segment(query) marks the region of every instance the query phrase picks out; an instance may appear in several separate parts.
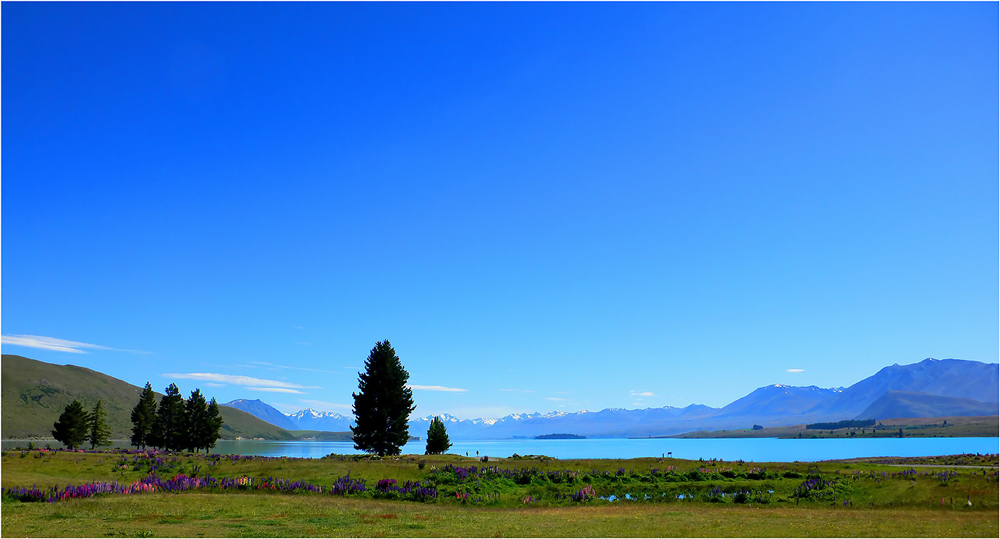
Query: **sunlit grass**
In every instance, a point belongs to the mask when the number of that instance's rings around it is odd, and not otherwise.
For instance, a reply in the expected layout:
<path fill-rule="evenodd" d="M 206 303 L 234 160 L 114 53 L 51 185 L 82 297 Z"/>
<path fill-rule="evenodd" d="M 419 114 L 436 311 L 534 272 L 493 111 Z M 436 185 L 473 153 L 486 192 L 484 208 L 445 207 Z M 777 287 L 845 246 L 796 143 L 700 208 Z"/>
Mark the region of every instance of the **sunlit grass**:
<path fill-rule="evenodd" d="M 190 493 L 181 495 L 160 494 L 138 497 L 104 497 L 53 504 L 4 503 L 2 526 L 6 536 L 113 537 L 173 536 L 246 537 L 340 536 L 589 537 L 640 536 L 799 537 L 849 536 L 854 537 L 961 537 L 998 536 L 997 512 L 956 509 L 876 509 L 815 508 L 624 503 L 572 507 L 495 509 L 361 499 L 275 495 Z"/>
<path fill-rule="evenodd" d="M 343 475 L 365 480 L 372 490 L 379 479 L 417 480 L 434 485 L 442 496 L 427 502 L 385 500 L 372 491 L 345 497 L 311 493 L 287 495 L 268 492 L 216 491 L 115 495 L 46 503 L 24 503 L 3 498 L 3 533 L 12 536 L 633 536 L 998 536 L 996 469 L 952 468 L 958 474 L 943 482 L 935 475 L 950 468 L 922 468 L 920 474 L 901 474 L 906 468 L 869 462 L 757 463 L 647 459 L 510 460 L 487 464 L 501 470 L 535 470 L 515 481 L 500 476 L 467 471 L 484 463 L 456 455 L 400 457 L 369 461 L 352 459 L 224 458 L 213 460 L 201 455 L 171 454 L 158 457 L 163 465 L 153 470 L 162 477 L 179 474 L 220 477 L 269 477 L 304 481 L 328 487 Z M 111 453 L 53 453 L 5 451 L 2 460 L 2 487 L 39 485 L 45 487 L 95 481 L 130 482 L 149 474 L 149 466 L 120 466 L 128 457 Z M 599 496 L 651 497 L 651 501 L 606 501 L 596 497 L 579 503 L 566 496 L 590 484 Z M 795 497 L 807 477 L 817 477 L 837 486 L 816 497 Z M 768 503 L 736 503 L 732 494 L 741 489 L 767 493 Z M 499 492 L 499 500 L 457 499 L 455 491 Z M 996 456 L 969 456 L 959 461 L 968 464 L 995 465 Z M 709 490 L 729 493 L 711 502 Z M 695 493 L 695 500 L 675 498 L 678 493 Z M 464 467 L 461 477 L 446 466 Z"/>

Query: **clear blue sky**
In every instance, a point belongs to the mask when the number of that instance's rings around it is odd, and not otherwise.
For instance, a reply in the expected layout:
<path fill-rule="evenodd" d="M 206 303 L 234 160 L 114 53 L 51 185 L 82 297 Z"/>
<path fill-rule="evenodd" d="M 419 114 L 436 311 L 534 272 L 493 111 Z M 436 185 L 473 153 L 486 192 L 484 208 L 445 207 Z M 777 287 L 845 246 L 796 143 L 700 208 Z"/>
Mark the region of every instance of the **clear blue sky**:
<path fill-rule="evenodd" d="M 419 415 L 446 412 L 465 418 L 516 412 L 725 404 L 766 384 L 847 386 L 890 364 L 951 357 L 996 363 L 998 355 L 998 3 L 619 4 L 4 3 L 2 11 L 2 350 L 50 362 L 83 365 L 139 385 L 197 387 L 222 401 L 260 398 L 290 412 L 307 406 L 348 413 L 360 366 L 377 339 L 391 340 L 415 384 L 465 391 L 414 390 Z"/>

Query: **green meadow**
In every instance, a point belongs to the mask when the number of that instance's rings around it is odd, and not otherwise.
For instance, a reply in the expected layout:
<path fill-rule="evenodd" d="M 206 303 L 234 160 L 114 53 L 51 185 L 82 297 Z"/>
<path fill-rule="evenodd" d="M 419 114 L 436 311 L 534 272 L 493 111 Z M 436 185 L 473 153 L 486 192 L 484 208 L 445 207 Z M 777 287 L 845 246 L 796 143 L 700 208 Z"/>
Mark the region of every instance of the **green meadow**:
<path fill-rule="evenodd" d="M 642 459 L 562 460 L 534 457 L 487 462 L 453 455 L 373 458 L 342 456 L 314 459 L 212 456 L 177 453 L 142 455 L 115 452 L 7 451 L 2 455 L 2 529 L 5 536 L 150 537 L 154 536 L 283 537 L 308 536 L 733 536 L 862 536 L 897 537 L 998 535 L 998 494 L 997 455 L 893 459 L 862 459 L 809 463 L 761 463 L 650 458 Z M 192 477 L 232 478 L 249 486 L 240 489 L 202 488 L 175 492 L 166 490 L 129 494 L 107 494 L 50 502 L 22 501 L 6 489 L 36 485 L 40 489 L 104 482 L 133 483 L 152 474 L 161 478 Z M 252 486 L 266 484 L 269 477 L 321 486 L 324 491 L 281 493 Z M 437 493 L 436 497 L 412 495 L 379 488 L 389 478 L 399 485 L 412 480 Z M 347 476 L 368 486 L 364 492 L 329 494 L 331 487 Z"/>

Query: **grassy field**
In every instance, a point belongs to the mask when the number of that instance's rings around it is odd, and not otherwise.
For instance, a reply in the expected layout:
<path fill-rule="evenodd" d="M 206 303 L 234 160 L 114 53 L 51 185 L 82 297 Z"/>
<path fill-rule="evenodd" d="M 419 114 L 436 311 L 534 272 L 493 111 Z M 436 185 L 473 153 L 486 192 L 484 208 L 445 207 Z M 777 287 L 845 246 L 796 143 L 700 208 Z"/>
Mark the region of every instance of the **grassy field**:
<path fill-rule="evenodd" d="M 880 420 L 881 427 L 876 431 L 872 428 L 806 429 L 805 425 L 778 427 L 766 427 L 760 430 L 738 429 L 707 431 L 698 431 L 664 437 L 675 438 L 847 438 L 898 437 L 898 432 L 901 427 L 905 437 L 1000 437 L 1000 416 L 984 416 L 977 417 L 905 418 Z"/>
<path fill-rule="evenodd" d="M 344 537 L 349 536 L 478 537 L 996 537 L 998 533 L 996 512 L 950 510 L 813 508 L 679 504 L 611 504 L 555 508 L 538 507 L 505 509 L 475 508 L 402 502 L 285 495 L 218 495 L 198 493 L 185 495 L 153 494 L 143 497 L 111 497 L 69 501 L 63 504 L 4 504 L 2 523 L 5 536 L 84 537 Z"/>
<path fill-rule="evenodd" d="M 2 457 L 2 530 L 6 536 L 222 536 L 775 536 L 998 536 L 998 480 L 996 455 L 905 460 L 909 464 L 932 464 L 932 468 L 909 469 L 890 459 L 811 463 L 752 463 L 666 459 L 595 460 L 511 459 L 485 464 L 462 456 L 410 456 L 370 460 L 344 456 L 320 459 L 303 459 L 165 454 L 5 451 Z M 128 484 L 148 476 L 152 473 L 167 480 L 177 475 L 236 479 L 247 487 L 216 487 L 129 494 L 108 494 L 49 502 L 20 502 L 5 489 L 35 485 L 42 489 L 112 481 Z M 390 477 L 398 485 L 415 480 L 439 494 L 416 501 L 416 497 L 376 486 Z M 324 487 L 324 492 L 258 490 L 270 477 Z M 366 491 L 333 496 L 328 491 L 348 476 L 367 485 Z"/>

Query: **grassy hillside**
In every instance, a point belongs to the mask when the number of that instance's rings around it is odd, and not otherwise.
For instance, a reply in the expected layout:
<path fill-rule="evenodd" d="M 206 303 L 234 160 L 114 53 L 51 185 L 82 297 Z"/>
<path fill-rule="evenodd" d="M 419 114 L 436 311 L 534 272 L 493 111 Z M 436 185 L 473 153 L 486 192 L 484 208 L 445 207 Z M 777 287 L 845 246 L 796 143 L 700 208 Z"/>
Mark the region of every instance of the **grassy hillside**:
<path fill-rule="evenodd" d="M 54 365 L 15 355 L 3 354 L 2 359 L 2 383 L 0 387 L 2 410 L 2 434 L 3 439 L 51 438 L 52 426 L 67 404 L 78 399 L 88 411 L 102 398 L 107 415 L 114 439 L 128 439 L 131 428 L 130 413 L 139 399 L 141 388 L 90 369 L 69 365 Z M 295 438 L 292 434 L 237 409 L 220 406 L 224 424 L 222 432 L 223 439 L 233 439 L 237 437 L 288 440 Z"/>

